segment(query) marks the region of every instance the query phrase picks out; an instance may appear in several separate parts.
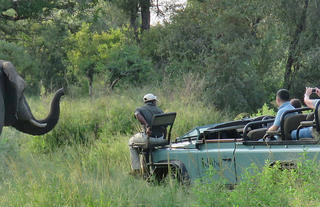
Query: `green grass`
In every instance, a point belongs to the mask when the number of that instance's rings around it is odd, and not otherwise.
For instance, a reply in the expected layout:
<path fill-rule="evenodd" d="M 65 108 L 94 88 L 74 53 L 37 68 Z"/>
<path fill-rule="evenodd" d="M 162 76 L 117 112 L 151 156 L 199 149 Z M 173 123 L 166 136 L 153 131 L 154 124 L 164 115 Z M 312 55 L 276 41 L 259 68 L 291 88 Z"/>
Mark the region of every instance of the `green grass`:
<path fill-rule="evenodd" d="M 128 139 L 138 130 L 138 126 L 133 116 L 134 109 L 141 105 L 141 98 L 146 90 L 131 89 L 125 93 L 118 93 L 97 97 L 91 100 L 87 98 L 64 98 L 61 105 L 61 118 L 55 130 L 46 135 L 35 137 L 20 133 L 10 128 L 5 128 L 1 136 L 0 147 L 0 206 L 188 206 L 299 206 L 320 206 L 319 164 L 312 161 L 306 161 L 299 163 L 299 171 L 281 171 L 276 168 L 266 168 L 262 170 L 253 166 L 244 177 L 242 182 L 232 191 L 228 190 L 220 183 L 211 179 L 213 171 L 208 171 L 207 182 L 196 182 L 190 186 L 180 186 L 173 180 L 168 179 L 162 184 L 149 183 L 141 179 L 137 179 L 128 175 L 130 169 L 129 162 Z M 197 125 L 219 122 L 225 120 L 227 116 L 211 107 L 204 105 L 196 99 L 186 97 L 181 93 L 162 91 L 151 91 L 159 95 L 160 105 L 166 112 L 176 111 L 178 115 L 173 132 L 174 137 L 180 135 Z M 50 98 L 30 99 L 30 104 L 36 116 L 40 118 L 46 116 Z"/>
<path fill-rule="evenodd" d="M 189 189 L 177 185 L 175 181 L 168 180 L 165 184 L 152 184 L 128 175 L 130 169 L 128 143 L 129 138 L 140 129 L 133 115 L 134 110 L 142 104 L 143 91 L 136 90 L 134 94 L 130 91 L 125 94 L 113 94 L 92 99 L 84 98 L 76 98 L 72 99 L 65 97 L 61 104 L 61 118 L 56 128 L 48 134 L 35 137 L 20 133 L 10 128 L 4 128 L 0 145 L 1 150 L 0 175 L 1 179 L 0 188 L 0 206 L 7 206 L 191 206 L 192 201 L 185 195 L 189 193 Z M 160 105 L 166 112 L 176 111 L 178 115 L 172 136 L 177 136 L 198 125 L 219 121 L 223 116 L 215 110 L 204 106 L 200 103 L 187 104 L 180 101 L 178 97 L 174 98 L 159 93 Z M 50 97 L 42 99 L 28 99 L 35 116 L 40 118 L 45 117 L 48 111 L 47 107 L 50 102 Z M 196 110 L 195 114 L 192 109 Z"/>

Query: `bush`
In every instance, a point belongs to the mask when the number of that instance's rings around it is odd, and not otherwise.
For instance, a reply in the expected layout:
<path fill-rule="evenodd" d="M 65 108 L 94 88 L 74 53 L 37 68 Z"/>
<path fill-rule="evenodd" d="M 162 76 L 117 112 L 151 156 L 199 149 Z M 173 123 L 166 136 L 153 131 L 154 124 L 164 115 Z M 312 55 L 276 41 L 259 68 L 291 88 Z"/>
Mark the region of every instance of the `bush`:
<path fill-rule="evenodd" d="M 306 156 L 299 161 L 298 161 L 296 170 L 282 170 L 279 162 L 271 168 L 268 162 L 262 169 L 252 163 L 252 165 L 241 178 L 241 182 L 231 191 L 226 188 L 223 181 L 219 181 L 213 180 L 215 172 L 211 166 L 206 177 L 196 182 L 192 189 L 195 195 L 196 203 L 199 206 L 237 206 L 241 207 L 272 206 L 317 206 L 320 200 L 319 193 L 319 188 L 318 177 L 320 176 L 319 163 Z"/>
<path fill-rule="evenodd" d="M 53 150 L 62 146 L 75 144 L 90 145 L 96 140 L 113 136 L 119 134 L 132 134 L 134 126 L 132 111 L 135 110 L 129 104 L 125 105 L 124 97 L 116 97 L 119 98 L 114 100 L 103 98 L 93 99 L 93 100 L 82 98 L 75 100 L 71 100 L 67 99 L 62 101 L 60 119 L 57 125 L 53 131 L 45 135 L 36 137 L 34 140 L 35 147 L 39 150 L 45 152 Z M 111 103 L 107 102 L 111 100 Z"/>

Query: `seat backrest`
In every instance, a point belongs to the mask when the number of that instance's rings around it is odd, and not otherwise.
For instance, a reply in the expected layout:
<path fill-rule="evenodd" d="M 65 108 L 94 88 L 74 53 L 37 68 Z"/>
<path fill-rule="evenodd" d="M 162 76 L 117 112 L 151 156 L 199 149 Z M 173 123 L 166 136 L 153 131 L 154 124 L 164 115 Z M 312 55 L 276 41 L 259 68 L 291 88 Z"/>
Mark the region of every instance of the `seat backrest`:
<path fill-rule="evenodd" d="M 171 130 L 175 120 L 176 116 L 176 112 L 172 112 L 170 113 L 166 113 L 153 115 L 152 121 L 151 123 L 151 127 L 166 127 L 170 126 L 169 132 L 167 138 L 168 136 L 168 141 L 170 141 L 171 135 Z"/>
<path fill-rule="evenodd" d="M 285 116 L 284 125 L 284 135 L 283 139 L 286 140 L 291 140 L 291 131 L 295 129 L 297 129 L 300 124 L 301 121 L 305 121 L 307 117 L 307 114 L 295 114 L 297 115 L 293 115 L 286 117 Z"/>
<path fill-rule="evenodd" d="M 247 140 L 254 141 L 256 141 L 262 139 L 266 133 L 267 129 L 268 128 L 258 128 L 260 129 L 255 129 L 248 132 L 247 137 L 248 137 Z"/>
<path fill-rule="evenodd" d="M 173 125 L 174 122 L 176 117 L 176 112 L 172 112 L 170 113 L 166 113 L 153 115 L 152 121 L 151 123 L 152 127 L 157 126 L 166 126 Z"/>

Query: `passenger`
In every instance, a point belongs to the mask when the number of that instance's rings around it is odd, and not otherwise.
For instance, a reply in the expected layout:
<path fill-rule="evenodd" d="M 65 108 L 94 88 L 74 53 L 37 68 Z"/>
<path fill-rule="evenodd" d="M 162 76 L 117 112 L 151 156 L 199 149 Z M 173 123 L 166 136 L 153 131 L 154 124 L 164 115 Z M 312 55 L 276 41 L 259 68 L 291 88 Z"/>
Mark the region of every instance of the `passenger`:
<path fill-rule="evenodd" d="M 320 99 L 310 99 L 310 95 L 313 93 L 316 93 L 320 98 L 320 89 L 318 88 L 314 88 L 306 87 L 306 89 L 304 97 L 304 103 L 305 103 L 307 107 L 314 109 L 315 109 L 317 103 Z M 305 128 L 301 128 L 303 129 L 299 130 L 299 138 L 312 138 L 312 127 L 307 127 Z M 296 134 L 297 130 L 293 130 L 291 133 L 291 136 L 293 140 L 296 140 L 297 138 Z"/>
<path fill-rule="evenodd" d="M 280 121 L 282 114 L 286 111 L 294 109 L 296 109 L 290 104 L 289 99 L 289 91 L 285 89 L 280 89 L 277 93 L 276 98 L 276 102 L 279 108 L 278 109 L 277 116 L 276 114 L 275 120 L 273 124 L 268 130 L 269 131 L 277 131 L 280 127 Z M 275 138 L 278 139 L 278 137 Z"/>
<path fill-rule="evenodd" d="M 297 109 L 302 107 L 302 104 L 300 100 L 295 98 L 290 100 L 290 104 L 295 108 Z"/>
<path fill-rule="evenodd" d="M 132 171 L 131 174 L 136 175 L 140 173 L 140 161 L 137 149 L 132 146 L 136 143 L 143 144 L 147 144 L 148 137 L 149 135 L 149 140 L 150 144 L 160 144 L 164 142 L 164 136 L 165 130 L 161 127 L 155 127 L 151 128 L 151 123 L 153 115 L 157 114 L 161 114 L 164 112 L 156 106 L 157 101 L 157 97 L 152 94 L 146 94 L 143 98 L 145 105 L 141 107 L 136 109 L 134 114 L 136 118 L 140 123 L 143 127 L 143 132 L 140 132 L 130 138 L 129 142 L 129 146 L 131 159 L 131 167 Z"/>

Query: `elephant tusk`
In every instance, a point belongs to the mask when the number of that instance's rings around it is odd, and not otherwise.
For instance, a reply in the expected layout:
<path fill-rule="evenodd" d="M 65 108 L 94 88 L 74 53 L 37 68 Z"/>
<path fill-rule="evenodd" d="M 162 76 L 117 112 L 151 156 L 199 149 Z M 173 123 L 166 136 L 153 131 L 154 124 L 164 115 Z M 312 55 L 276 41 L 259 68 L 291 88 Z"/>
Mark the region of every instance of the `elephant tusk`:
<path fill-rule="evenodd" d="M 31 119 L 30 122 L 34 125 L 38 127 L 43 128 L 47 126 L 47 124 L 46 123 L 42 123 L 36 122 L 36 121 Z"/>

